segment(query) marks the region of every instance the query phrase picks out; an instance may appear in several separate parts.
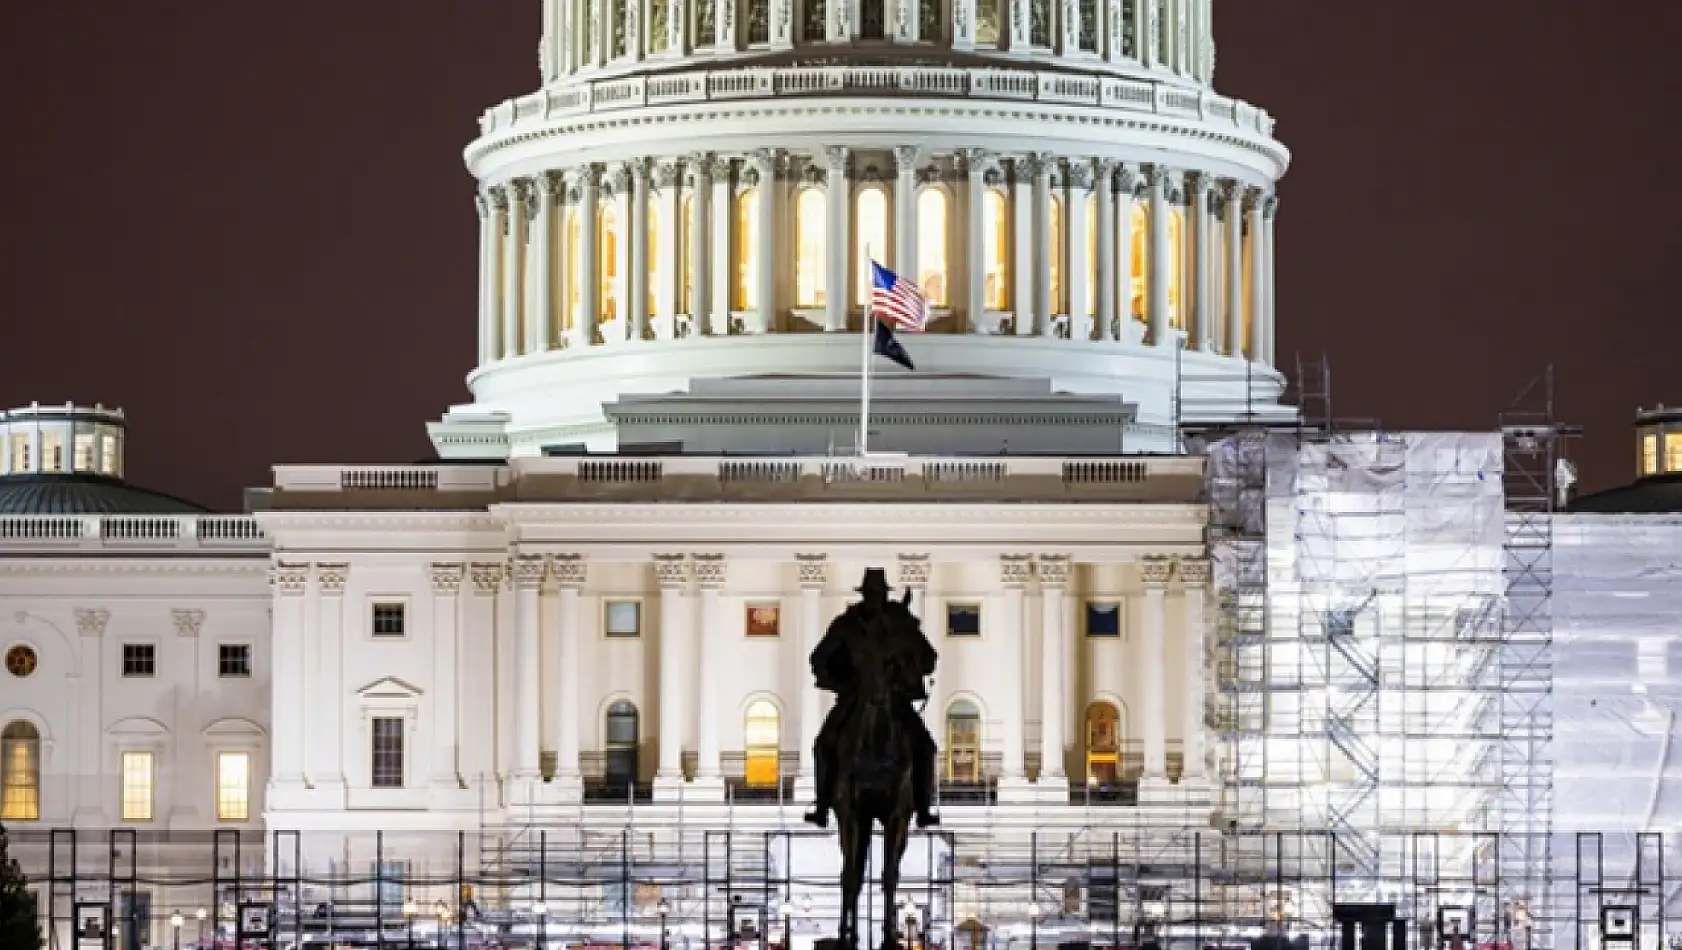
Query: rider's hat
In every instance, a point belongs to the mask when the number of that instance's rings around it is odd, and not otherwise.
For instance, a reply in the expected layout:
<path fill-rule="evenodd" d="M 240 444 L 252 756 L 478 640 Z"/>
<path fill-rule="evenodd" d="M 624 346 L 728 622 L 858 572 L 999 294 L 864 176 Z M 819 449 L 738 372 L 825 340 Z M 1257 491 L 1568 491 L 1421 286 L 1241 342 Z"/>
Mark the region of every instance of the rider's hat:
<path fill-rule="evenodd" d="M 861 593 L 887 593 L 890 589 L 884 568 L 867 568 L 862 583 L 856 590 Z"/>

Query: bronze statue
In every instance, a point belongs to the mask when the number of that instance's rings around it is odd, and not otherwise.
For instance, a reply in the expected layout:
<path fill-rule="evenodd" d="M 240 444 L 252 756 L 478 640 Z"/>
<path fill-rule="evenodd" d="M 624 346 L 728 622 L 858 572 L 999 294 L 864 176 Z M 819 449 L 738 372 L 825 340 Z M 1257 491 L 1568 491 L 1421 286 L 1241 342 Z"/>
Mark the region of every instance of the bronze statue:
<path fill-rule="evenodd" d="M 894 907 L 899 868 L 913 814 L 921 828 L 938 823 L 931 807 L 936 746 L 913 704 L 928 698 L 923 682 L 935 669 L 937 655 L 910 609 L 910 591 L 899 601 L 891 600 L 884 571 L 872 567 L 858 589 L 863 598 L 835 619 L 809 659 L 818 688 L 836 693 L 836 703 L 820 731 L 814 749 L 816 800 L 805 820 L 825 828 L 831 808 L 836 812 L 843 861 L 840 942 L 849 949 L 857 946 L 857 903 L 875 826 L 880 823 L 884 832 L 883 907 Z M 894 921 L 885 926 L 883 948 L 897 947 Z"/>

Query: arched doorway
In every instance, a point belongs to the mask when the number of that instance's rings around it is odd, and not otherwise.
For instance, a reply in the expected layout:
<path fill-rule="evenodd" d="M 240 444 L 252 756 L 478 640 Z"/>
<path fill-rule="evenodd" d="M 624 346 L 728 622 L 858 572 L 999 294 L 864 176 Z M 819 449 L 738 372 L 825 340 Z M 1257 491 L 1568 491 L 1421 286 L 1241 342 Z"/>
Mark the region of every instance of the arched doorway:
<path fill-rule="evenodd" d="M 608 707 L 605 716 L 604 772 L 605 783 L 611 788 L 624 789 L 635 785 L 638 778 L 638 753 L 640 741 L 639 711 L 629 700 L 617 700 Z"/>
<path fill-rule="evenodd" d="M 961 698 L 952 702 L 948 708 L 946 719 L 946 779 L 953 784 L 979 784 L 982 778 L 981 765 L 981 717 L 979 708 L 970 700 Z"/>
<path fill-rule="evenodd" d="M 1119 709 L 1112 703 L 1105 701 L 1096 701 L 1088 706 L 1085 718 L 1085 743 L 1088 780 L 1102 785 L 1113 784 L 1121 778 L 1121 737 Z"/>
<path fill-rule="evenodd" d="M 756 788 L 775 787 L 781 779 L 780 756 L 780 714 L 774 703 L 767 699 L 758 699 L 748 705 L 745 716 L 744 733 L 744 781 L 747 786 Z"/>

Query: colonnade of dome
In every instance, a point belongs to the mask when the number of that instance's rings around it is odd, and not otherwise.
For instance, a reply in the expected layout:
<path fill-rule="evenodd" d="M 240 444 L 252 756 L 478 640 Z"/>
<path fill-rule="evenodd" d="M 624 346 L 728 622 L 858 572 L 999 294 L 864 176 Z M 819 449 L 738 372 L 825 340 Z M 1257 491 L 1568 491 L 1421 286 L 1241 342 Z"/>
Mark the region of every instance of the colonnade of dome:
<path fill-rule="evenodd" d="M 484 188 L 480 193 L 481 277 L 480 364 L 557 350 L 709 336 L 856 330 L 869 295 L 869 259 L 916 279 L 935 308 L 929 333 L 1028 336 L 1163 346 L 1183 342 L 1188 349 L 1272 365 L 1273 219 L 1277 201 L 1271 189 L 1201 171 L 1050 154 L 1003 154 L 977 149 L 936 151 L 907 146 L 888 151 L 830 147 L 820 153 L 763 148 L 741 156 L 707 153 L 553 169 Z"/>

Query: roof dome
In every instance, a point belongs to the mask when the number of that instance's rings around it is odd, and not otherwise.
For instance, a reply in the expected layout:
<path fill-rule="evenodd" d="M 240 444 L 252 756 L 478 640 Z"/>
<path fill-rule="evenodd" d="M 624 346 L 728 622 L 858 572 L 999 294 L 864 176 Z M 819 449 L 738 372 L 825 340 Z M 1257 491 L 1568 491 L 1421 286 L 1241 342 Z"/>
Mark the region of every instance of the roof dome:
<path fill-rule="evenodd" d="M 431 427 L 441 457 L 536 455 L 557 447 L 614 450 L 620 434 L 604 409 L 623 397 L 688 392 L 696 382 L 776 373 L 820 379 L 859 378 L 878 262 L 927 299 L 926 320 L 902 341 L 921 379 L 1000 379 L 1002 392 L 1025 380 L 1058 393 L 1110 398 L 1136 407 L 1121 440 L 1137 452 L 1177 451 L 1180 424 L 1289 421 L 1274 361 L 1274 189 L 1289 160 L 1265 111 L 1213 91 L 1212 0 L 544 0 L 540 90 L 488 109 L 465 158 L 479 185 L 479 362 L 467 380 L 475 399 Z M 915 451 L 923 439 L 910 430 L 886 438 L 881 450 Z"/>
<path fill-rule="evenodd" d="M 37 404 L 0 413 L 0 515 L 155 514 L 201 513 L 207 509 L 179 498 L 127 484 L 122 478 L 126 423 L 122 411 L 99 406 L 81 407 L 68 403 L 58 407 Z"/>
<path fill-rule="evenodd" d="M 105 476 L 85 474 L 0 475 L 0 515 L 157 514 L 186 514 L 205 513 L 207 509 L 177 497 L 129 485 L 123 481 Z"/>

